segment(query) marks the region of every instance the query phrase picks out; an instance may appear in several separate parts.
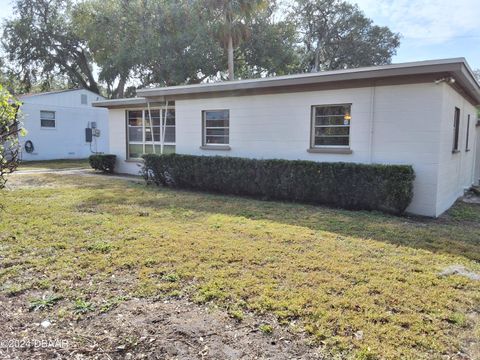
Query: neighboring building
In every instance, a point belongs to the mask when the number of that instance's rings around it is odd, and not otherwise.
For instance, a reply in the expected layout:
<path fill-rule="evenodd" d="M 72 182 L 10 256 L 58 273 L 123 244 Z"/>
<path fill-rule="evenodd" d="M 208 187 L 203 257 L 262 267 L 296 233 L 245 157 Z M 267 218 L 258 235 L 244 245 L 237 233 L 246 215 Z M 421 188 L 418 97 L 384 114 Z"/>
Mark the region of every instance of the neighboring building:
<path fill-rule="evenodd" d="M 407 211 L 425 216 L 438 216 L 451 206 L 472 184 L 478 182 L 478 175 L 474 175 L 478 140 L 476 105 L 480 104 L 480 88 L 465 60 L 465 58 L 428 61 L 268 78 L 140 90 L 140 98 L 95 102 L 94 106 L 109 108 L 110 152 L 117 155 L 117 172 L 138 173 L 138 162 L 142 153 L 175 151 L 182 154 L 236 156 L 234 157 L 298 159 L 326 162 L 344 162 L 398 164 L 411 164 L 416 172 L 413 200 Z M 159 124 L 167 101 L 169 114 L 165 129 Z M 153 124 L 147 123 L 149 110 L 152 114 Z M 163 143 L 161 134 L 166 134 Z"/>
<path fill-rule="evenodd" d="M 105 99 L 99 95 L 84 89 L 69 90 L 19 96 L 19 100 L 22 102 L 21 111 L 22 121 L 28 134 L 20 139 L 22 147 L 21 157 L 23 161 L 80 158 L 86 158 L 94 152 L 108 152 L 108 115 L 106 110 L 92 107 L 92 102 Z M 92 136 L 92 142 L 86 142 L 86 128 L 91 128 L 96 126 L 98 130 L 93 130 L 98 136 Z"/>

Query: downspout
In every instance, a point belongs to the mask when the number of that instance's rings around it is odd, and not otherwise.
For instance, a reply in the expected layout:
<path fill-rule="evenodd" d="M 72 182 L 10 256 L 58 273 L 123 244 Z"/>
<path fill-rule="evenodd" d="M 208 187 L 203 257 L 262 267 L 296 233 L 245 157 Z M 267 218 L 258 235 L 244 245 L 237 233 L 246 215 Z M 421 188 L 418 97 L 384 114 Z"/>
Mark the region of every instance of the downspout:
<path fill-rule="evenodd" d="M 374 133 L 375 111 L 375 104 L 376 86 L 375 81 L 374 81 L 371 88 L 371 96 L 370 113 L 371 117 L 370 121 L 369 142 L 369 163 L 373 163 L 374 158 L 373 153 Z"/>
<path fill-rule="evenodd" d="M 153 126 L 153 120 L 151 115 L 151 111 L 150 104 L 149 100 L 147 98 L 147 105 L 149 116 L 150 125 L 151 137 L 152 144 L 153 150 L 153 154 L 155 154 L 156 153 L 154 137 Z M 161 110 L 160 111 L 161 113 Z"/>

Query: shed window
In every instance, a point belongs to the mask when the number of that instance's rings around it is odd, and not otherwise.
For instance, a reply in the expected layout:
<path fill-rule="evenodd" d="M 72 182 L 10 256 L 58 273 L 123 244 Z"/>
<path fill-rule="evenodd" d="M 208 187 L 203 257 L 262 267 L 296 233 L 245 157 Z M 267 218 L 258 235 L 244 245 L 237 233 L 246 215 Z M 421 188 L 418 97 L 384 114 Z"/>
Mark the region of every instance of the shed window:
<path fill-rule="evenodd" d="M 56 126 L 55 112 L 53 111 L 40 111 L 40 119 L 41 127 L 44 128 L 55 128 Z"/>
<path fill-rule="evenodd" d="M 458 152 L 459 148 L 459 138 L 460 118 L 460 109 L 456 107 L 455 106 L 454 121 L 454 135 L 453 148 L 453 152 Z"/>
<path fill-rule="evenodd" d="M 202 145 L 229 145 L 229 110 L 208 110 L 203 112 L 203 140 Z"/>
<path fill-rule="evenodd" d="M 314 106 L 312 109 L 311 148 L 325 147 L 350 147 L 350 133 L 351 111 L 351 104 L 342 104 L 339 105 Z"/>
<path fill-rule="evenodd" d="M 140 158 L 143 154 L 152 153 L 161 153 L 162 134 L 163 135 L 164 153 L 175 152 L 175 108 L 161 109 L 156 108 L 152 109 L 129 110 L 126 114 L 127 120 L 128 152 L 128 158 Z M 163 120 L 163 131 L 162 128 L 162 118 Z"/>
<path fill-rule="evenodd" d="M 87 95 L 85 94 L 81 94 L 81 104 L 83 105 L 87 105 Z"/>
<path fill-rule="evenodd" d="M 470 151 L 469 146 L 469 140 L 470 124 L 470 113 L 467 118 L 467 122 L 466 139 L 466 148 L 465 146 L 466 151 Z"/>

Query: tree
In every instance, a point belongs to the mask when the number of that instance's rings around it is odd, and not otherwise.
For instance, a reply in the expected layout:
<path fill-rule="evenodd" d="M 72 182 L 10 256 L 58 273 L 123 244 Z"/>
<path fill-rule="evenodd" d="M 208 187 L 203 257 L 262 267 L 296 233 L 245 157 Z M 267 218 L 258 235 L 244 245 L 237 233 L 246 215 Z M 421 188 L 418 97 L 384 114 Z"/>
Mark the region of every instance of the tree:
<path fill-rule="evenodd" d="M 0 85 L 0 189 L 3 189 L 7 180 L 7 175 L 15 171 L 17 167 L 18 163 L 19 148 L 18 141 L 18 135 L 23 132 L 23 131 L 18 120 L 18 111 L 20 103 L 15 100 L 14 99 L 11 94 Z"/>
<path fill-rule="evenodd" d="M 67 75 L 73 84 L 98 93 L 100 90 L 94 75 L 90 52 L 83 41 L 79 38 L 75 32 L 69 15 L 72 8 L 71 0 L 17 0 L 14 9 L 15 18 L 7 21 L 4 27 L 3 45 L 9 56 L 9 60 L 19 67 L 25 78 L 26 82 L 40 78 L 47 79 L 55 74 Z"/>
<path fill-rule="evenodd" d="M 252 35 L 246 38 L 235 52 L 236 73 L 242 78 L 251 78 L 276 75 L 282 75 L 301 72 L 300 60 L 297 43 L 297 33 L 294 23 L 285 19 L 276 20 L 276 14 L 277 10 L 275 4 L 270 4 L 270 6 L 256 12 L 246 23 L 247 28 L 250 29 Z"/>
<path fill-rule="evenodd" d="M 142 86 L 153 84 L 164 86 L 199 83 L 205 80 L 216 78 L 225 66 L 222 50 L 217 41 L 210 35 L 212 31 L 212 23 L 209 12 L 199 5 L 201 1 L 195 0 L 184 0 L 170 1 L 149 1 L 148 6 L 148 13 L 152 16 L 145 23 L 142 35 L 141 47 L 139 49 L 142 55 L 142 59 L 137 67 L 136 74 Z"/>
<path fill-rule="evenodd" d="M 234 80 L 234 49 L 244 40 L 248 37 L 250 33 L 246 23 L 253 13 L 268 5 L 268 1 L 264 0 L 207 0 L 207 6 L 211 11 L 215 18 L 222 19 L 217 22 L 216 36 L 222 45 L 227 51 L 228 61 L 228 70 L 229 80 Z"/>
<path fill-rule="evenodd" d="M 353 5 L 341 0 L 296 0 L 290 15 L 296 23 L 301 36 L 301 40 L 303 44 L 302 53 L 303 67 L 305 71 L 312 71 L 331 70 L 391 63 L 392 56 L 396 54 L 396 50 L 400 44 L 400 35 L 392 32 L 386 27 L 377 26 L 360 11 L 357 5 Z"/>
<path fill-rule="evenodd" d="M 92 58 L 99 69 L 99 81 L 107 83 L 107 92 L 109 97 L 118 98 L 124 97 L 127 82 L 131 77 L 134 69 L 142 60 L 143 36 L 142 31 L 152 15 L 148 10 L 148 1 L 144 0 L 87 0 L 78 4 L 72 12 L 72 21 L 76 33 L 79 38 L 83 39 L 91 54 Z"/>

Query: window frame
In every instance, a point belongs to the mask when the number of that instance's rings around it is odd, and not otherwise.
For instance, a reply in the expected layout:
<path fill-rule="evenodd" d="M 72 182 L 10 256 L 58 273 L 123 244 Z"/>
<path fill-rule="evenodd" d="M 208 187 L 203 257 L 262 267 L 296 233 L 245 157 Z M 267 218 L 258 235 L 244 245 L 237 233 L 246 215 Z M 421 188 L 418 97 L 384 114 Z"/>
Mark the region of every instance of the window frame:
<path fill-rule="evenodd" d="M 456 107 L 455 106 L 454 115 L 454 119 L 453 126 L 454 124 L 453 140 L 452 153 L 458 153 L 459 151 L 460 141 L 460 125 L 461 113 L 460 108 Z"/>
<path fill-rule="evenodd" d="M 319 126 L 315 125 L 316 115 L 316 109 L 319 108 L 325 107 L 344 106 L 342 107 L 350 106 L 350 118 L 352 115 L 352 111 L 353 103 L 338 103 L 336 104 L 327 104 L 313 105 L 311 106 L 310 127 L 310 150 L 330 150 L 351 150 L 351 118 L 348 125 L 325 125 Z M 333 127 L 343 128 L 347 127 L 349 128 L 348 141 L 348 145 L 315 145 L 315 131 L 316 127 L 324 127 L 322 128 Z M 341 135 L 337 137 L 347 137 Z"/>
<path fill-rule="evenodd" d="M 141 160 L 141 157 L 131 157 L 129 147 L 131 145 L 142 145 L 142 154 L 146 154 L 146 146 L 161 146 L 161 141 L 147 141 L 145 129 L 147 128 L 146 123 L 146 113 L 150 110 L 147 108 L 130 108 L 125 110 L 125 117 L 126 159 L 129 160 Z M 142 141 L 130 141 L 130 137 L 129 112 L 140 111 L 142 112 Z M 150 111 L 164 111 L 175 110 L 175 125 L 165 125 L 166 128 L 170 127 L 174 127 L 175 138 L 175 142 L 164 142 L 164 146 L 176 146 L 176 109 L 175 105 L 169 105 L 168 107 L 164 106 L 151 106 Z M 154 140 L 154 136 L 152 133 L 152 140 Z M 156 127 L 161 127 L 161 123 L 159 126 L 153 126 Z"/>
<path fill-rule="evenodd" d="M 466 138 L 465 151 L 467 152 L 471 150 L 469 147 L 470 128 L 470 124 L 471 114 L 468 114 L 467 117 L 467 121 Z"/>
<path fill-rule="evenodd" d="M 56 116 L 56 111 L 48 110 L 40 110 L 40 128 L 43 129 L 49 130 L 53 130 L 57 128 L 56 123 L 57 125 Z M 42 121 L 53 121 L 54 126 L 46 126 L 42 125 Z M 49 113 L 53 114 L 53 119 L 51 118 L 46 118 L 42 117 L 42 113 Z"/>
<path fill-rule="evenodd" d="M 202 147 L 210 147 L 214 148 L 216 147 L 221 148 L 230 147 L 230 109 L 210 109 L 208 110 L 202 110 Z M 222 135 L 217 135 L 220 137 L 228 138 L 228 143 L 207 143 L 207 137 L 206 116 L 207 112 L 228 112 L 228 127 L 222 127 L 210 128 L 213 129 L 228 129 L 228 136 Z M 216 136 L 214 135 L 208 135 L 211 136 Z"/>

